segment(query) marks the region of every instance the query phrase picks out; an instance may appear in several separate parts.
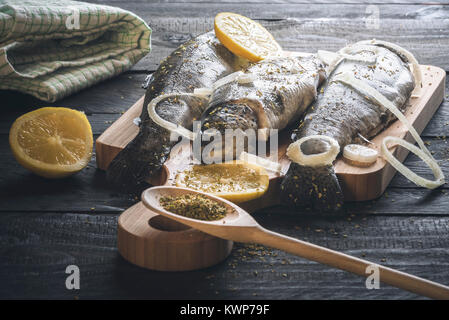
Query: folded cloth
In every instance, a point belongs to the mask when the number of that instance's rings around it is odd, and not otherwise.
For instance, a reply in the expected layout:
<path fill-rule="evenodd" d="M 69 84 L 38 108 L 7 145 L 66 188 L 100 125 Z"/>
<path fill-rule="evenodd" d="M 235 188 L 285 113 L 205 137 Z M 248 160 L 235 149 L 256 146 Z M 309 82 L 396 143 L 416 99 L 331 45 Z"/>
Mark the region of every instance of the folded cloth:
<path fill-rule="evenodd" d="M 30 94 L 42 100 L 52 102 L 127 70 L 150 51 L 151 29 L 143 20 L 131 12 L 115 7 L 64 0 L 0 0 L 0 89 L 15 90 Z"/>

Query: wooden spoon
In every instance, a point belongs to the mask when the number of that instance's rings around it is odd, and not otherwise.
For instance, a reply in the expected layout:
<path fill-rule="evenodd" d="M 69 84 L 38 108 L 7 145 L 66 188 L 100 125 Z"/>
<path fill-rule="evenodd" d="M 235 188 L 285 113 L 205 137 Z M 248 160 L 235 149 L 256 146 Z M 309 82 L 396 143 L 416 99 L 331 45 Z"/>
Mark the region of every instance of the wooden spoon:
<path fill-rule="evenodd" d="M 387 284 L 435 299 L 449 299 L 449 287 L 374 263 L 290 237 L 270 231 L 262 227 L 245 211 L 231 202 L 221 198 L 202 192 L 190 189 L 170 186 L 161 186 L 147 189 L 142 194 L 142 201 L 147 208 L 164 216 L 214 236 L 225 239 L 239 242 L 256 243 L 279 249 L 304 258 L 367 277 L 371 272 L 367 273 L 367 267 L 374 266 L 379 269 L 379 280 Z M 207 221 L 189 218 L 166 211 L 160 204 L 160 198 L 164 196 L 180 196 L 184 194 L 201 194 L 224 205 L 227 209 L 227 214 L 223 219 L 212 221 Z"/>

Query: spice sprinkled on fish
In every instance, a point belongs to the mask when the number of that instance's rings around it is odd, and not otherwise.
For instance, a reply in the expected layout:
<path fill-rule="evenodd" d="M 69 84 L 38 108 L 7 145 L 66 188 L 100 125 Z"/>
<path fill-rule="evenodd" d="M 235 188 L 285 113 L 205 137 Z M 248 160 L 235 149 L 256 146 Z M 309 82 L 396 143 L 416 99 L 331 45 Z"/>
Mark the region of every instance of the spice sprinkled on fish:
<path fill-rule="evenodd" d="M 215 37 L 212 31 L 188 41 L 179 47 L 165 59 L 161 63 L 149 82 L 145 98 L 138 135 L 116 157 L 109 166 L 107 173 L 108 180 L 116 185 L 133 189 L 142 188 L 141 184 L 147 179 L 158 175 L 163 164 L 169 156 L 171 149 L 178 141 L 170 139 L 171 131 L 155 123 L 149 116 L 147 109 L 148 104 L 157 97 L 166 94 L 180 93 L 179 95 L 160 101 L 156 107 L 156 111 L 159 117 L 174 124 L 190 129 L 194 120 L 199 118 L 207 106 L 208 98 L 183 95 L 181 93 L 193 93 L 194 88 L 211 87 L 213 83 L 222 77 L 234 71 L 235 56 L 222 45 Z"/>
<path fill-rule="evenodd" d="M 308 136 L 323 135 L 335 140 L 342 150 L 349 143 L 363 143 L 360 137 L 370 138 L 376 135 L 391 123 L 396 117 L 389 111 L 346 84 L 333 80 L 341 74 L 349 74 L 353 77 L 366 83 L 382 94 L 403 112 L 407 106 L 406 102 L 410 96 L 415 86 L 414 78 L 406 61 L 398 54 L 381 46 L 366 44 L 358 49 L 344 49 L 345 57 L 333 70 L 315 104 L 314 108 L 309 111 L 292 135 L 293 142 Z M 283 202 L 295 207 L 310 207 L 318 211 L 335 211 L 342 207 L 343 195 L 337 178 L 332 165 L 305 167 L 293 161 L 281 185 L 281 196 Z M 315 138 L 307 144 L 302 151 L 310 155 L 323 153 L 328 147 L 325 142 Z"/>

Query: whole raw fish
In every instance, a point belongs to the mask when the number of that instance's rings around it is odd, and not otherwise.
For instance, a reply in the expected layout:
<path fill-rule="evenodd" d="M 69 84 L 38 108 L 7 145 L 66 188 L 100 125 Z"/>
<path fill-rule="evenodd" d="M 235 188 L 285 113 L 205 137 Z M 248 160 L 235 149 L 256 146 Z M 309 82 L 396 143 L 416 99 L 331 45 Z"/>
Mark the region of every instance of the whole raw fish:
<path fill-rule="evenodd" d="M 342 60 L 333 71 L 322 89 L 315 104 L 311 108 L 292 135 L 293 141 L 312 135 L 323 135 L 336 139 L 342 151 L 347 144 L 363 142 L 363 138 L 370 138 L 376 135 L 395 119 L 393 114 L 348 85 L 334 80 L 341 74 L 350 74 L 356 79 L 363 81 L 383 95 L 402 111 L 406 109 L 406 103 L 414 88 L 415 84 L 413 75 L 409 68 L 407 60 L 399 54 L 380 45 L 363 45 L 353 52 L 351 57 Z M 343 195 L 332 165 L 318 166 L 305 166 L 292 162 L 281 186 L 281 192 L 282 202 L 295 207 L 310 207 L 320 211 L 334 210 L 340 208 L 343 202 Z M 322 153 L 328 149 L 329 145 L 320 139 L 310 140 L 302 146 L 302 151 L 309 155 Z"/>
<path fill-rule="evenodd" d="M 216 38 L 212 31 L 192 39 L 181 45 L 164 60 L 153 75 L 147 89 L 141 119 L 139 133 L 113 160 L 107 170 L 107 177 L 113 184 L 132 188 L 137 187 L 147 179 L 159 174 L 161 168 L 168 157 L 172 148 L 178 141 L 170 141 L 171 132 L 157 124 L 148 116 L 147 105 L 155 98 L 163 94 L 178 93 L 192 93 L 195 88 L 212 87 L 213 83 L 222 77 L 234 71 L 235 56 L 222 45 Z M 186 128 L 191 128 L 194 120 L 199 118 L 207 106 L 208 99 L 181 94 L 171 99 L 162 100 L 156 107 L 157 114 L 163 119 L 172 123 L 181 125 Z"/>

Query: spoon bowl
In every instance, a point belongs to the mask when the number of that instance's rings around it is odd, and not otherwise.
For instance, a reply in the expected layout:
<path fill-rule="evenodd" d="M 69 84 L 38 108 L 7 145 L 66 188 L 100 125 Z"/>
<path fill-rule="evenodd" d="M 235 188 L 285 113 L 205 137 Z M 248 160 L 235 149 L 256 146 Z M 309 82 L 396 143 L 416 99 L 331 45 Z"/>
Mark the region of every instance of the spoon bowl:
<path fill-rule="evenodd" d="M 203 192 L 187 188 L 167 186 L 160 186 L 147 189 L 142 194 L 142 203 L 148 208 L 164 216 L 204 232 L 224 239 L 242 242 L 247 242 L 252 240 L 247 233 L 251 230 L 260 226 L 247 212 L 228 200 Z M 187 194 L 199 194 L 212 200 L 222 205 L 226 208 L 226 215 L 222 219 L 210 221 L 191 218 L 187 217 L 165 210 L 160 203 L 161 198 L 167 196 L 175 197 Z"/>

